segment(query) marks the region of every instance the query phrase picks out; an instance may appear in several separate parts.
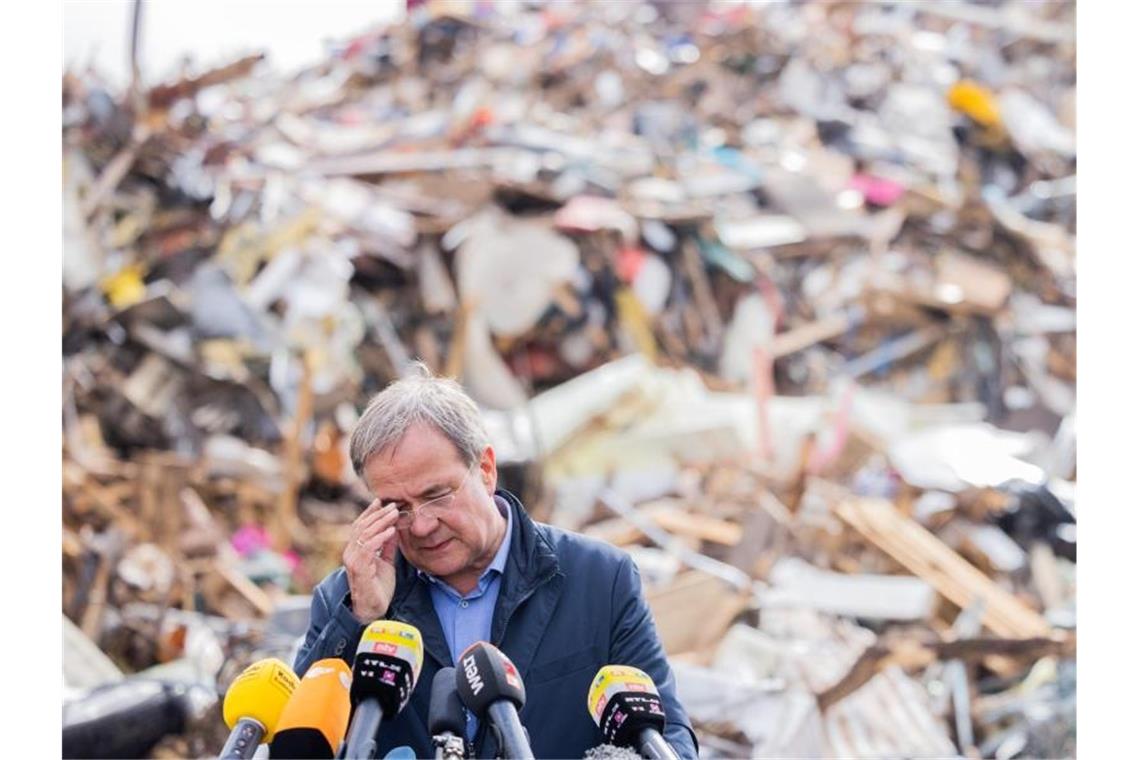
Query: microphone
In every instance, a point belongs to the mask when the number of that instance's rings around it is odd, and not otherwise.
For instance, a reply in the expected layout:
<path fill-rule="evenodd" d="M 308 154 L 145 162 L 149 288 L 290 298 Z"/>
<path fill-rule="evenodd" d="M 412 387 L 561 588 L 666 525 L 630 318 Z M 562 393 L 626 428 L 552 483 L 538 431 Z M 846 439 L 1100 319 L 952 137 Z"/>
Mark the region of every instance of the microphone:
<path fill-rule="evenodd" d="M 497 648 L 484 640 L 471 645 L 460 655 L 459 662 L 462 669 L 456 671 L 456 686 L 463 705 L 481 719 L 488 720 L 497 732 L 502 758 L 534 760 L 534 755 L 517 713 L 525 703 L 525 688 L 521 677 L 513 663 Z"/>
<path fill-rule="evenodd" d="M 456 668 L 446 667 L 439 670 L 433 679 L 430 698 L 428 720 L 428 731 L 436 748 L 435 756 L 436 760 L 456 760 L 466 757 L 465 735 L 466 723 L 463 706 L 458 693 L 456 681 Z"/>
<path fill-rule="evenodd" d="M 231 731 L 219 756 L 219 760 L 248 760 L 252 758 L 259 744 L 272 739 L 284 708 L 298 685 L 299 679 L 289 666 L 277 658 L 265 658 L 250 665 L 233 680 L 225 696 L 223 704 L 223 719 Z"/>
<path fill-rule="evenodd" d="M 184 734 L 205 715 L 215 716 L 219 710 L 220 698 L 215 689 L 202 684 L 150 679 L 145 676 L 134 676 L 118 681 L 113 681 L 67 695 L 63 704 L 62 757 L 71 758 L 114 757 L 148 757 L 163 738 L 171 734 Z"/>
<path fill-rule="evenodd" d="M 351 673 L 346 663 L 341 658 L 326 658 L 313 663 L 303 677 L 284 709 L 278 722 L 276 733 L 270 744 L 270 756 L 276 760 L 299 760 L 305 758 L 318 758 L 322 760 L 332 760 L 339 749 L 349 721 Z"/>
<path fill-rule="evenodd" d="M 378 620 L 370 624 L 363 633 L 358 646 L 353 667 L 350 695 L 353 711 L 343 754 L 344 758 L 374 758 L 377 750 L 377 732 L 382 720 L 391 720 L 407 703 L 418 679 L 423 660 L 423 647 L 421 633 L 413 626 L 398 621 Z"/>
<path fill-rule="evenodd" d="M 665 724 L 665 713 L 657 690 L 651 678 L 639 669 L 627 666 L 608 665 L 601 668 L 596 675 L 587 696 L 587 709 L 609 744 L 636 749 L 644 757 L 653 760 L 678 760 L 678 756 L 662 735 Z"/>
<path fill-rule="evenodd" d="M 587 749 L 583 756 L 583 760 L 641 760 L 641 755 L 629 748 L 616 746 L 611 744 L 603 744 Z"/>

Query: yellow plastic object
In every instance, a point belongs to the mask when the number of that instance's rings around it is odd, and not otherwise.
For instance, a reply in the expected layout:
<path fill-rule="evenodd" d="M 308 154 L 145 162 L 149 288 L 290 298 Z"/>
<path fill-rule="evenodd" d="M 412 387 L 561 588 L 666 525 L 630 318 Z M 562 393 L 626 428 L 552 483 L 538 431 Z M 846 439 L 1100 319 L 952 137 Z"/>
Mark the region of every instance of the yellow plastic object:
<path fill-rule="evenodd" d="M 282 739 L 290 729 L 309 730 L 315 729 L 323 735 L 334 753 L 344 738 L 349 720 L 351 708 L 350 700 L 351 670 L 341 658 L 326 658 L 313 663 L 307 671 L 280 716 L 276 731 Z"/>
<path fill-rule="evenodd" d="M 267 730 L 262 742 L 267 742 L 272 739 L 282 713 L 300 680 L 288 665 L 276 658 L 266 658 L 251 664 L 230 685 L 223 702 L 223 717 L 227 727 L 232 728 L 241 718 L 251 718 L 262 724 Z"/>
<path fill-rule="evenodd" d="M 422 668 L 423 656 L 423 648 L 422 637 L 418 629 L 408 624 L 396 621 L 378 620 L 370 624 L 362 634 L 357 650 L 358 654 L 362 652 L 376 652 L 399 658 L 413 666 L 412 684 L 416 683 Z"/>
<path fill-rule="evenodd" d="M 1001 120 L 1000 113 L 996 98 L 993 92 L 981 85 L 970 80 L 963 80 L 952 85 L 947 94 L 947 101 L 952 108 L 966 115 L 979 124 L 986 127 L 990 127 L 1000 124 Z"/>
<path fill-rule="evenodd" d="M 143 268 L 136 263 L 125 267 L 116 273 L 104 279 L 101 284 L 103 291 L 111 305 L 119 309 L 125 308 L 142 301 L 145 297 L 146 287 L 143 281 Z"/>
<path fill-rule="evenodd" d="M 600 669 L 593 680 L 587 696 L 587 708 L 595 723 L 600 725 L 607 704 L 618 693 L 633 691 L 654 694 L 659 694 L 651 678 L 642 670 L 629 666 L 607 665 Z"/>
<path fill-rule="evenodd" d="M 615 298 L 620 322 L 627 331 L 640 352 L 644 354 L 651 362 L 656 360 L 657 348 L 649 317 L 642 303 L 629 288 L 619 288 Z"/>

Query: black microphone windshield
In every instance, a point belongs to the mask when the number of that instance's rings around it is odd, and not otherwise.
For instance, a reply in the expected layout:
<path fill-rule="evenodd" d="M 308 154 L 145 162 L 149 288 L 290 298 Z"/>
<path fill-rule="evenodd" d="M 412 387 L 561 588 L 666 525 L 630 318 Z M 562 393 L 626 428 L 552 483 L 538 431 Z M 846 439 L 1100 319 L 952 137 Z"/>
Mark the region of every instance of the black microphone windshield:
<path fill-rule="evenodd" d="M 446 667 L 438 671 L 433 679 L 430 697 L 428 721 L 429 734 L 436 736 L 449 732 L 458 736 L 464 736 L 466 725 L 464 710 L 456 685 L 456 668 Z"/>
<path fill-rule="evenodd" d="M 456 684 L 460 698 L 467 708 L 482 718 L 489 705 L 499 700 L 509 700 L 519 710 L 525 705 L 525 690 L 522 679 L 517 669 L 507 656 L 488 642 L 480 641 L 469 646 L 459 657 L 459 670 L 456 677 Z"/>

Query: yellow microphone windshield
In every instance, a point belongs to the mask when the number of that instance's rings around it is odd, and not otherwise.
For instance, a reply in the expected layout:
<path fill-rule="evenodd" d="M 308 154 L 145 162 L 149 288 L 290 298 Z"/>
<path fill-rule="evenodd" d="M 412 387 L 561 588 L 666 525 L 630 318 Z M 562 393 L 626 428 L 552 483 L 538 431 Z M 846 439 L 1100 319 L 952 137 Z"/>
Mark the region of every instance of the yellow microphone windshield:
<path fill-rule="evenodd" d="M 413 626 L 398 621 L 378 620 L 370 624 L 362 634 L 357 653 L 372 652 L 396 657 L 411 664 L 413 668 L 412 682 L 417 683 L 423 660 L 423 643 L 419 630 Z"/>
<path fill-rule="evenodd" d="M 587 695 L 587 708 L 596 723 L 600 725 L 605 708 L 613 696 L 621 692 L 636 691 L 657 694 L 657 689 L 651 678 L 642 670 L 629 666 L 608 665 L 601 668 L 595 676 Z"/>
<path fill-rule="evenodd" d="M 299 679 L 289 666 L 277 658 L 266 658 L 251 664 L 231 683 L 223 701 L 223 716 L 227 727 L 232 728 L 242 717 L 256 720 L 266 728 L 266 734 L 262 741 L 267 742 L 271 740 L 283 710 L 298 685 Z"/>

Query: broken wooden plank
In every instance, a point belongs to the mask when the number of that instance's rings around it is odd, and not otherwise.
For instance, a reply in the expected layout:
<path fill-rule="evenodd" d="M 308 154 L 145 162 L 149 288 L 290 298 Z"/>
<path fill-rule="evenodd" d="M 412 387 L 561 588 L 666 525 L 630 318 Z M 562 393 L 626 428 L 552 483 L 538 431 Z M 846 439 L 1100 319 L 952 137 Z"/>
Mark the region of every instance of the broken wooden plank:
<path fill-rule="evenodd" d="M 220 525 L 196 490 L 189 486 L 181 488 L 178 495 L 182 510 L 185 528 L 179 533 L 178 548 L 180 556 L 187 558 L 199 556 L 212 556 L 218 553 L 220 547 L 226 543 L 226 532 Z"/>
<path fill-rule="evenodd" d="M 84 469 L 72 462 L 65 462 L 63 469 L 64 490 L 74 492 L 77 501 L 88 501 L 120 530 L 130 537 L 143 538 L 146 534 L 139 520 L 121 502 L 125 501 L 135 489 L 134 484 L 127 481 L 107 486 L 101 485 L 88 475 Z"/>
<path fill-rule="evenodd" d="M 75 532 L 64 527 L 62 537 L 62 552 L 64 557 L 74 560 L 78 560 L 82 556 L 83 549 L 81 541 L 79 537 Z"/>
<path fill-rule="evenodd" d="M 267 618 L 273 611 L 274 605 L 268 594 L 227 562 L 221 558 L 212 562 L 211 567 L 217 577 L 224 581 L 227 586 L 234 591 L 260 615 Z"/>
<path fill-rule="evenodd" d="M 719 578 L 694 570 L 680 574 L 667 588 L 648 592 L 647 599 L 666 653 L 671 655 L 690 651 L 697 657 L 710 657 L 721 639 L 738 615 L 749 607 L 748 595 L 734 590 Z"/>
<path fill-rule="evenodd" d="M 866 648 L 842 677 L 832 685 L 815 696 L 821 712 L 826 712 L 830 707 L 856 691 L 865 684 L 881 670 L 881 665 L 891 652 L 887 647 L 876 644 Z"/>
<path fill-rule="evenodd" d="M 935 257 L 936 278 L 935 295 L 953 311 L 971 311 L 993 316 L 1004 307 L 1012 291 L 1012 282 L 1009 276 L 1000 269 L 973 257 L 951 251 L 943 251 Z"/>
<path fill-rule="evenodd" d="M 113 157 L 103 170 L 83 201 L 82 212 L 85 218 L 90 218 L 102 205 L 127 174 L 137 158 L 139 152 L 152 135 L 152 131 L 145 124 L 139 123 L 133 129 L 129 143 Z"/>
<path fill-rule="evenodd" d="M 785 554 L 791 537 L 789 523 L 791 516 L 786 509 L 776 498 L 765 492 L 767 499 L 761 497 L 760 507 L 746 511 L 740 518 L 741 538 L 725 555 L 724 561 L 755 577 L 765 578 L 772 563 Z"/>
<path fill-rule="evenodd" d="M 854 310 L 850 312 L 831 315 L 778 334 L 774 336 L 771 351 L 774 360 L 795 353 L 818 343 L 838 337 L 859 324 L 862 320 L 861 310 Z"/>
<path fill-rule="evenodd" d="M 866 649 L 839 680 L 816 695 L 820 710 L 824 711 L 858 689 L 878 673 L 891 666 L 899 666 L 911 672 L 923 669 L 938 661 L 959 660 L 969 664 L 980 663 L 993 656 L 1011 657 L 1022 663 L 1032 663 L 1044 657 L 1075 657 L 1075 637 L 1060 638 L 1037 637 L 1026 639 L 1008 639 L 993 637 L 969 637 L 946 641 L 940 640 L 918 641 L 908 638 L 886 641 L 882 639 Z"/>
<path fill-rule="evenodd" d="M 913 573 L 928 582 L 942 595 L 963 609 L 978 601 L 985 605 L 981 620 L 984 626 L 1001 636 L 1011 638 L 1027 638 L 1049 635 L 1051 628 L 1047 621 L 1009 592 L 999 586 L 927 530 L 898 511 L 889 501 L 878 499 L 848 499 L 836 503 L 835 510 L 838 516 L 862 535 Z"/>
<path fill-rule="evenodd" d="M 991 656 L 995 655 L 1019 659 L 1028 662 L 1033 662 L 1044 657 L 1054 657 L 1073 658 L 1076 653 L 1076 643 L 1074 635 L 1062 637 L 1035 637 L 1023 639 L 1010 639 L 991 637 L 976 637 L 962 638 L 950 641 L 937 641 L 926 645 L 938 659 L 958 659 L 968 662 L 980 662 Z"/>
<path fill-rule="evenodd" d="M 683 540 L 661 529 L 650 519 L 636 510 L 626 499 L 610 489 L 605 489 L 597 496 L 600 502 L 638 527 L 657 546 L 664 548 L 675 556 L 685 565 L 721 579 L 733 587 L 745 592 L 750 592 L 758 585 L 748 574 L 728 564 L 685 547 Z"/>
<path fill-rule="evenodd" d="M 638 511 L 646 515 L 658 526 L 674 535 L 727 546 L 735 546 L 740 543 L 744 531 L 740 525 L 731 521 L 687 511 L 681 508 L 653 505 L 639 506 Z M 621 517 L 594 523 L 583 530 L 585 534 L 619 546 L 626 546 L 637 543 L 645 538 L 645 534 L 636 526 Z"/>
<path fill-rule="evenodd" d="M 654 514 L 653 519 L 656 524 L 671 533 L 683 535 L 726 546 L 734 546 L 740 543 L 743 531 L 739 524 L 711 516 L 694 513 L 679 509 L 665 509 Z"/>
<path fill-rule="evenodd" d="M 167 108 L 179 99 L 193 96 L 205 88 L 248 76 L 257 64 L 266 58 L 264 53 L 256 53 L 239 59 L 228 64 L 207 71 L 199 76 L 186 78 L 170 84 L 161 84 L 150 89 L 147 98 L 150 107 L 156 109 Z"/>
<path fill-rule="evenodd" d="M 138 494 L 143 523 L 153 541 L 170 555 L 177 556 L 179 538 L 183 531 L 183 516 L 184 512 L 179 493 L 189 478 L 190 463 L 178 455 L 170 452 L 148 452 L 141 457 Z"/>
<path fill-rule="evenodd" d="M 582 533 L 587 536 L 601 540 L 620 547 L 626 547 L 637 543 L 643 539 L 646 535 L 636 526 L 620 516 L 599 521 L 583 528 Z"/>
<path fill-rule="evenodd" d="M 994 316 L 1004 307 L 1012 291 L 1012 281 L 1005 272 L 976 258 L 951 251 L 944 251 L 935 256 L 932 277 L 927 281 L 920 282 L 895 273 L 881 274 L 873 288 L 874 294 L 884 294 L 918 306 L 934 309 L 951 314 Z"/>
<path fill-rule="evenodd" d="M 724 326 L 717 308 L 711 285 L 696 243 L 691 239 L 687 238 L 681 243 L 682 263 L 693 290 L 693 295 L 702 323 L 703 335 L 706 345 L 719 347 L 724 333 Z"/>
<path fill-rule="evenodd" d="M 80 628 L 91 640 L 98 640 L 102 625 L 102 620 L 105 609 L 108 589 L 113 563 L 109 553 L 97 548 L 97 563 L 92 582 L 86 590 L 86 604 L 83 610 L 80 622 Z"/>
<path fill-rule="evenodd" d="M 453 332 L 447 348 L 445 371 L 444 373 L 447 377 L 462 378 L 465 366 L 465 340 L 468 322 L 472 307 L 466 302 L 460 302 L 454 312 L 453 321 Z"/>
<path fill-rule="evenodd" d="M 1044 609 L 1048 610 L 1061 607 L 1065 601 L 1055 555 L 1049 545 L 1041 541 L 1035 541 L 1031 548 L 1030 555 L 1030 568 L 1034 585 L 1043 603 Z"/>
<path fill-rule="evenodd" d="M 274 548 L 280 552 L 288 550 L 292 543 L 295 534 L 302 531 L 297 509 L 299 491 L 304 481 L 301 437 L 312 415 L 313 407 L 312 372 L 308 355 L 303 353 L 300 359 L 302 373 L 296 406 L 293 417 L 287 429 L 282 448 L 285 486 L 280 495 L 278 503 L 277 519 L 271 529 L 274 539 Z"/>

